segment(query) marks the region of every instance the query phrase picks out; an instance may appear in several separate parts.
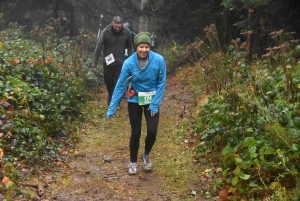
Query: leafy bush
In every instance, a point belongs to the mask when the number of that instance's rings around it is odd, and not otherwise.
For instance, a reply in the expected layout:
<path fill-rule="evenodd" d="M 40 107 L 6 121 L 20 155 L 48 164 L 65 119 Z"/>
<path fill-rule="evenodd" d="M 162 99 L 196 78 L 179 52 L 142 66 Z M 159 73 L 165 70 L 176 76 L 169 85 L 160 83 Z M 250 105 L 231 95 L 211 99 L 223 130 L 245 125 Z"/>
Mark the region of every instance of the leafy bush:
<path fill-rule="evenodd" d="M 80 135 L 80 128 L 85 122 L 87 117 L 85 113 L 87 106 L 87 101 L 91 98 L 101 81 L 101 74 L 95 75 L 91 68 L 91 58 L 88 57 L 89 53 L 84 50 L 84 45 L 79 41 L 85 41 L 88 36 L 84 35 L 72 40 L 67 38 L 63 39 L 57 38 L 44 30 L 35 33 L 38 41 L 30 40 L 19 30 L 15 29 L 8 29 L 0 33 L 0 135 L 0 145 L 2 153 L 5 153 L 3 160 L 6 164 L 21 165 L 43 162 L 44 165 L 52 165 L 48 162 L 55 160 L 65 160 L 60 156 L 60 152 L 64 145 L 72 146 L 74 142 Z M 18 170 L 12 174 L 4 170 L 1 174 L 1 178 L 5 176 L 14 180 L 19 178 Z"/>
<path fill-rule="evenodd" d="M 279 45 L 268 50 L 268 54 L 263 56 L 264 60 L 255 55 L 250 62 L 249 58 L 250 32 L 243 33 L 246 42 L 240 44 L 240 39 L 233 40 L 233 46 L 228 47 L 228 53 L 221 53 L 213 27 L 207 28 L 210 44 L 206 45 L 203 41 L 196 41 L 199 45 L 194 45 L 193 56 L 190 49 L 186 49 L 185 56 L 192 59 L 199 58 L 194 56 L 195 50 L 201 55 L 200 62 L 205 72 L 209 71 L 209 73 L 202 73 L 208 78 L 207 88 L 212 90 L 206 92 L 212 94 L 207 104 L 200 106 L 198 114 L 190 131 L 202 136 L 198 147 L 198 154 L 204 156 L 213 150 L 218 161 L 216 165 L 220 165 L 223 170 L 223 178 L 216 181 L 216 185 L 223 184 L 227 189 L 232 200 L 261 200 L 265 197 L 283 197 L 289 200 L 299 200 L 299 190 L 300 168 L 299 164 L 300 152 L 299 146 L 300 132 L 299 128 L 300 110 L 299 100 L 300 90 L 300 64 L 298 55 L 299 47 L 295 44 L 299 41 L 288 37 Z M 281 38 L 284 33 L 280 32 L 270 35 L 276 39 L 275 35 Z M 284 195 L 282 189 L 286 189 Z"/>
<path fill-rule="evenodd" d="M 175 42 L 177 41 L 172 41 L 172 45 L 164 45 L 162 49 L 161 47 L 161 53 L 163 56 L 166 62 L 167 70 L 168 73 L 173 71 L 176 68 L 184 64 L 185 61 L 183 60 L 182 53 L 185 47 L 179 44 Z"/>

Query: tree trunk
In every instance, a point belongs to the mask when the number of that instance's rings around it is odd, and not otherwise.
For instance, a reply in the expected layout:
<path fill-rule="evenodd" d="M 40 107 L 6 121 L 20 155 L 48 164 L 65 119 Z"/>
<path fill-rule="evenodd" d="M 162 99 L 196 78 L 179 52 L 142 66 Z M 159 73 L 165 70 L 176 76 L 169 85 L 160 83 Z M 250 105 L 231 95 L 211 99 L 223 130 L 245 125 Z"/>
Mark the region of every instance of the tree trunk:
<path fill-rule="evenodd" d="M 145 16 L 140 16 L 139 28 L 139 32 L 143 32 L 148 31 L 148 18 Z M 144 4 L 146 4 L 148 0 L 141 0 L 141 10 L 145 9 L 144 8 Z"/>
<path fill-rule="evenodd" d="M 58 16 L 59 6 L 59 0 L 54 0 L 53 11 L 54 19 L 56 19 L 60 16 Z"/>

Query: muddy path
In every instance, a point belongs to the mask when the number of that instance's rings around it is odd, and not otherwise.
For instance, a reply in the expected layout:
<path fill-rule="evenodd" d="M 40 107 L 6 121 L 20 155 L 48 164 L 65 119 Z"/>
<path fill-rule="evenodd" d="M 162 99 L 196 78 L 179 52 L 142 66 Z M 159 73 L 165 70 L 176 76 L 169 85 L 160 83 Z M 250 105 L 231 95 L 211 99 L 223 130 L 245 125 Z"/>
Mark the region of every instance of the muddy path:
<path fill-rule="evenodd" d="M 196 168 L 190 143 L 193 139 L 188 140 L 178 134 L 181 122 L 188 117 L 190 101 L 188 96 L 179 90 L 183 87 L 173 78 L 169 76 L 165 95 L 160 110 L 160 120 L 157 140 L 151 153 L 153 168 L 153 172 L 143 172 L 140 158 L 138 162 L 139 167 L 137 175 L 128 175 L 129 149 L 130 126 L 127 111 L 127 103 L 124 98 L 121 102 L 121 108 L 117 110 L 115 117 L 111 120 L 106 120 L 105 116 L 107 108 L 106 101 L 106 94 L 104 86 L 91 103 L 94 105 L 94 110 L 90 114 L 93 118 L 88 122 L 81 139 L 75 149 L 69 151 L 67 162 L 60 167 L 60 171 L 51 176 L 52 182 L 47 186 L 45 194 L 41 200 L 76 201 L 98 201 L 96 200 L 115 201 L 129 200 L 138 201 L 165 201 L 188 200 L 207 200 L 200 197 L 202 191 L 198 175 L 195 170 Z M 143 127 L 140 145 L 139 156 L 142 152 L 144 147 L 144 141 L 146 129 L 145 120 L 143 120 Z"/>

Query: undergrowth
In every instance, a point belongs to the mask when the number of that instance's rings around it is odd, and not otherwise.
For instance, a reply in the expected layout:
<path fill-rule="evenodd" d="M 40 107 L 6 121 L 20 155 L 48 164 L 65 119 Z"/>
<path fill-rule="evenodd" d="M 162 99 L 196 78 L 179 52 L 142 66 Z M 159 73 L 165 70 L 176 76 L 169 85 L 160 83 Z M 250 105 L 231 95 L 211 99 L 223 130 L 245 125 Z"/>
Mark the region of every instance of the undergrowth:
<path fill-rule="evenodd" d="M 222 177 L 215 180 L 215 185 L 218 186 L 218 190 L 225 189 L 230 200 L 299 200 L 299 174 L 300 168 L 299 164 L 300 108 L 299 102 L 300 94 L 300 69 L 298 40 L 293 38 L 293 33 L 286 33 L 282 31 L 274 32 L 269 36 L 274 39 L 276 46 L 268 49 L 266 55 L 253 55 L 249 60 L 249 51 L 251 31 L 242 33 L 243 39 L 232 40 L 232 44 L 228 48 L 227 52 L 223 52 L 219 44 L 215 24 L 205 28 L 208 44 L 199 39 L 187 47 L 183 54 L 199 72 L 205 80 L 205 93 L 210 96 L 208 103 L 198 106 L 198 112 L 195 118 L 190 122 L 191 126 L 186 127 L 185 132 L 199 137 L 196 158 L 214 158 L 215 166 L 222 167 Z M 189 80 L 197 77 L 192 74 Z"/>
<path fill-rule="evenodd" d="M 9 28 L 0 32 L 0 127 L 0 164 L 2 182 L 0 192 L 8 200 L 22 195 L 15 183 L 21 181 L 29 179 L 30 173 L 37 174 L 36 167 L 40 166 L 40 170 L 53 169 L 56 162 L 64 162 L 65 158 L 61 153 L 66 149 L 71 148 L 80 137 L 87 115 L 85 111 L 87 107 L 87 103 L 93 95 L 95 89 L 101 82 L 101 72 L 95 75 L 90 68 L 92 60 L 87 51 L 87 41 L 94 40 L 94 36 L 90 33 L 82 31 L 78 38 L 58 37 L 55 33 L 55 25 L 51 24 L 41 28 L 33 30 L 30 36 L 26 35 L 14 24 L 14 28 Z M 29 173 L 22 173 L 21 169 Z"/>

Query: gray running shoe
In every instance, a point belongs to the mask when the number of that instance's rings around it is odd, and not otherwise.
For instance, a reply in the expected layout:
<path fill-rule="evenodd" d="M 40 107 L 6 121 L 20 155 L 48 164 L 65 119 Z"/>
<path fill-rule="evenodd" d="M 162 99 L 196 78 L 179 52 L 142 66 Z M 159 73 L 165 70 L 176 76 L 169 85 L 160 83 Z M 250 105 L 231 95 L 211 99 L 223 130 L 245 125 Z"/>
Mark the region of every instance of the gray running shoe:
<path fill-rule="evenodd" d="M 150 159 L 150 155 L 148 154 L 149 155 L 143 154 L 142 153 L 141 158 L 143 163 L 143 167 L 145 171 L 151 171 L 152 169 L 152 164 Z"/>
<path fill-rule="evenodd" d="M 137 174 L 137 163 L 130 163 L 129 166 L 129 170 L 128 171 L 130 175 L 134 175 Z"/>

